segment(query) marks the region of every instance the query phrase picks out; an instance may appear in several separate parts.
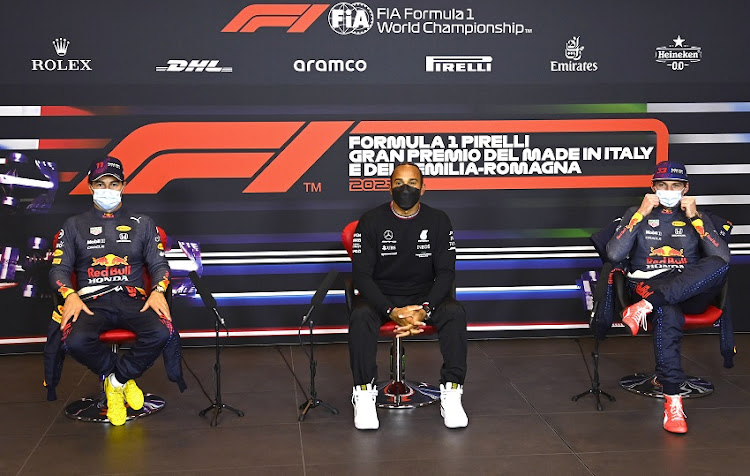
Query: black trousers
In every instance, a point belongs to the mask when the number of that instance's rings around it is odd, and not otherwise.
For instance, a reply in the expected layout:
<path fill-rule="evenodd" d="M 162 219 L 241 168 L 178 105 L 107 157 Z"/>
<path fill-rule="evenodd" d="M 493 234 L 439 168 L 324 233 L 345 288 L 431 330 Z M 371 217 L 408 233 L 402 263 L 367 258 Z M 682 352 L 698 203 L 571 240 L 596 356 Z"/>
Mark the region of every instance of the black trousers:
<path fill-rule="evenodd" d="M 662 384 L 664 393 L 670 395 L 679 394 L 679 387 L 684 381 L 686 377 L 681 365 L 681 342 L 683 334 L 684 313 L 695 314 L 704 312 L 716 296 L 720 293 L 728 271 L 728 264 L 717 256 L 703 258 L 683 270 L 673 270 L 648 280 L 629 280 L 629 285 L 634 299 L 648 299 L 654 306 L 653 316 L 655 369 L 657 377 Z"/>
<path fill-rule="evenodd" d="M 162 351 L 168 340 L 171 332 L 171 323 L 165 319 L 160 318 L 152 308 L 140 313 L 144 300 L 133 298 L 122 292 L 112 292 L 85 303 L 95 315 L 89 315 L 82 311 L 78 319 L 63 331 L 63 344 L 70 355 L 97 375 L 105 375 L 114 372 L 116 379 L 122 383 L 139 377 L 151 366 Z M 102 332 L 112 329 L 128 329 L 136 334 L 136 343 L 119 359 L 109 346 L 98 339 Z"/>
<path fill-rule="evenodd" d="M 350 361 L 354 385 L 363 385 L 377 380 L 377 368 L 376 359 L 379 328 L 390 319 L 383 312 L 376 309 L 364 298 L 357 296 L 354 301 L 349 326 L 348 338 Z M 462 305 L 454 299 L 448 298 L 437 307 L 428 323 L 437 327 L 440 349 L 444 361 L 439 375 L 441 383 L 451 382 L 464 384 L 467 366 L 466 362 L 467 352 L 467 328 L 466 313 Z M 424 296 L 388 296 L 397 307 L 401 307 L 412 304 L 420 304 L 425 301 Z"/>

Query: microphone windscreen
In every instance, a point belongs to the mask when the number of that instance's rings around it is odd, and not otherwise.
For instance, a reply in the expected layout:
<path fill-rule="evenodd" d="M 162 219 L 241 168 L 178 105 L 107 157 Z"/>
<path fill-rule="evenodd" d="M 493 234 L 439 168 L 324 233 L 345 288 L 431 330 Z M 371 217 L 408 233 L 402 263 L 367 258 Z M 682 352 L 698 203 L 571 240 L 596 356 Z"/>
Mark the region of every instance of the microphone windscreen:
<path fill-rule="evenodd" d="M 320 305 L 333 284 L 334 281 L 338 274 L 337 270 L 334 269 L 329 271 L 314 295 L 311 301 L 311 305 L 316 306 Z"/>
<path fill-rule="evenodd" d="M 203 302 L 206 307 L 211 308 L 216 308 L 216 301 L 212 295 L 205 287 L 196 271 L 190 271 L 188 275 L 191 281 L 195 287 Z"/>

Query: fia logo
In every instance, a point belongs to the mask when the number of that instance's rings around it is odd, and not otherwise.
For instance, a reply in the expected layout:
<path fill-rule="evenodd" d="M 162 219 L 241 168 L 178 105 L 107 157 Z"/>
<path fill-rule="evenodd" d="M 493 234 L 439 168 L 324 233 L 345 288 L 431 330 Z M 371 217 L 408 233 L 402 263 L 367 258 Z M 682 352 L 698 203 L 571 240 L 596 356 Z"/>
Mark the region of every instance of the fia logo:
<path fill-rule="evenodd" d="M 374 16 L 372 11 L 366 4 L 359 2 L 350 3 L 346 2 L 340 2 L 329 9 L 328 19 L 329 25 L 333 31 L 340 35 L 361 35 L 368 32 L 372 27 L 374 23 Z"/>

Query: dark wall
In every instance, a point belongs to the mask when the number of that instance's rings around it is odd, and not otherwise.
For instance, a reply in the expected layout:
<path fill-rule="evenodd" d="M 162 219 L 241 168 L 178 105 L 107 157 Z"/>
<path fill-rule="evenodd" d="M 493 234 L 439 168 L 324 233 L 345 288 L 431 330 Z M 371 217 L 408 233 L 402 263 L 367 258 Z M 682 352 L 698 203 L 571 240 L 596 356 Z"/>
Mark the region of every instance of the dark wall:
<path fill-rule="evenodd" d="M 585 332 L 587 317 L 574 282 L 582 272 L 599 266 L 587 236 L 640 201 L 655 163 L 668 158 L 686 163 L 699 205 L 733 221 L 731 287 L 736 329 L 746 331 L 748 244 L 748 144 L 750 137 L 747 6 L 697 2 L 496 1 L 367 3 L 372 15 L 360 4 L 283 4 L 262 9 L 246 1 L 166 1 L 154 2 L 21 2 L 3 7 L 0 95 L 0 173 L 34 179 L 30 186 L 1 184 L 0 248 L 7 251 L 0 271 L 0 340 L 9 352 L 45 333 L 50 307 L 42 271 L 49 245 L 28 240 L 51 237 L 67 217 L 90 206 L 82 172 L 93 159 L 110 153 L 124 161 L 129 182 L 124 202 L 132 209 L 151 214 L 176 242 L 169 260 L 180 270 L 190 263 L 176 244 L 178 240 L 200 243 L 205 281 L 214 292 L 239 342 L 279 342 L 291 339 L 313 291 L 329 268 L 347 272 L 351 267 L 339 240 L 341 228 L 369 208 L 387 200 L 388 167 L 398 160 L 413 160 L 426 168 L 426 203 L 445 210 L 452 219 L 458 243 L 458 295 L 468 309 L 473 338 L 515 335 L 565 335 Z M 173 304 L 182 331 L 213 329 L 211 317 L 187 289 Z M 338 283 L 316 319 L 329 338 L 340 340 L 347 321 Z M 52 45 L 57 38 L 68 46 L 63 56 Z M 11 152 L 23 152 L 26 162 L 11 162 Z"/>

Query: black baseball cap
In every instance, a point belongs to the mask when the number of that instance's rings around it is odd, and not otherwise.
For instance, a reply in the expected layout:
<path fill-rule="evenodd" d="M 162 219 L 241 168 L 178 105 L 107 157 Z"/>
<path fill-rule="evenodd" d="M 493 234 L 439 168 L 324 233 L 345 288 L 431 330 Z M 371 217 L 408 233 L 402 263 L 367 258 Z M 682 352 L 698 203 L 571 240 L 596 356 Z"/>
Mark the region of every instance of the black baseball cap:
<path fill-rule="evenodd" d="M 91 163 L 88 173 L 88 181 L 93 182 L 106 175 L 110 175 L 114 177 L 118 180 L 124 182 L 124 171 L 121 161 L 116 158 L 107 156 L 105 159 L 98 159 Z"/>

